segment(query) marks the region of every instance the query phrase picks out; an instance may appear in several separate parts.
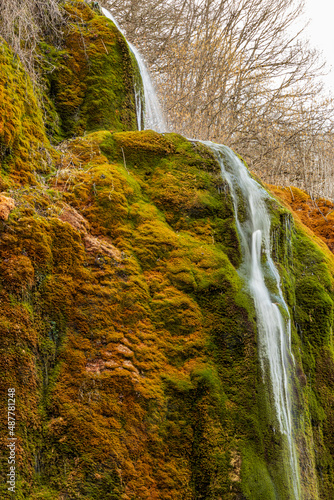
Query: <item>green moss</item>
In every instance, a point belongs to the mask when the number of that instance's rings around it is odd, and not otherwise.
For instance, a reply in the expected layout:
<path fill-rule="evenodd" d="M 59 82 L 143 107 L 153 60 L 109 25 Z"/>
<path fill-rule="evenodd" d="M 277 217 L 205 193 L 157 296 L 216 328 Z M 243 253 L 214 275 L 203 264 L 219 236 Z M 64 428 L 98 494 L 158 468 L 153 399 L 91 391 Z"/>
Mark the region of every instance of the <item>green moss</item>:
<path fill-rule="evenodd" d="M 76 135 L 81 135 L 87 130 L 91 131 L 100 129 L 127 130 L 136 128 L 136 115 L 133 82 L 135 71 L 131 58 L 129 49 L 124 38 L 109 19 L 99 14 L 84 3 L 68 3 L 64 6 L 67 11 L 69 23 L 67 30 L 64 49 L 56 53 L 52 49 L 47 55 L 47 61 L 53 65 L 54 71 L 47 73 L 49 84 L 49 95 L 61 120 L 61 134 L 65 137 Z"/>
<path fill-rule="evenodd" d="M 275 486 L 271 478 L 264 460 L 260 458 L 256 452 L 249 447 L 245 447 L 243 450 L 241 475 L 242 483 L 242 491 L 246 499 L 257 500 L 276 500 L 277 496 Z"/>
<path fill-rule="evenodd" d="M 85 134 L 60 145 L 58 153 L 48 147 L 40 112 L 29 82 L 5 45 L 2 59 L 13 87 L 9 90 L 3 78 L 0 89 L 11 113 L 1 132 L 3 140 L 3 184 L 17 204 L 8 221 L 0 223 L 0 264 L 1 398 L 5 405 L 7 386 L 18 388 L 18 498 L 112 498 L 177 500 L 246 498 L 250 500 L 291 499 L 286 438 L 280 434 L 270 392 L 264 384 L 258 360 L 255 310 L 237 270 L 242 260 L 230 193 L 212 152 L 201 143 L 189 141 L 176 134 L 129 131 L 136 128 L 133 81 L 137 73 L 125 42 L 112 23 L 86 2 L 66 2 L 70 22 L 62 50 L 41 42 L 42 64 L 48 96 L 44 96 L 47 132 L 54 142 L 66 136 Z M 294 423 L 305 499 L 324 500 L 333 497 L 334 457 L 334 370 L 332 338 L 333 296 L 332 260 L 274 199 L 267 201 L 272 217 L 273 254 L 282 278 L 282 288 L 291 311 L 294 362 L 291 383 Z M 35 185 L 14 190 L 13 180 Z M 36 183 L 36 173 L 44 173 L 45 185 Z M 6 436 L 6 420 L 1 420 L 1 435 Z M 6 456 L 0 474 L 6 475 Z M 240 215 L 247 213 L 240 199 Z M 29 107 L 23 95 L 25 84 Z M 49 158 L 41 169 L 41 158 Z M 6 494 L 4 480 L 0 494 Z"/>
<path fill-rule="evenodd" d="M 43 432 L 38 442 L 41 472 L 36 475 L 26 472 L 27 481 L 35 481 L 35 491 L 65 491 L 74 496 L 82 492 L 94 498 L 110 487 L 110 493 L 119 497 L 122 493 L 116 462 L 112 458 L 110 475 L 106 477 L 104 458 L 114 449 L 122 460 L 122 478 L 137 497 L 139 490 L 145 499 L 158 492 L 165 498 L 191 498 L 203 488 L 211 498 L 231 491 L 229 441 L 222 435 L 225 397 L 221 377 L 231 381 L 224 367 L 225 341 L 229 344 L 231 364 L 235 351 L 244 360 L 248 341 L 243 340 L 234 348 L 236 332 L 247 324 L 242 297 L 237 308 L 232 304 L 241 292 L 242 284 L 225 251 L 222 227 L 227 227 L 232 217 L 230 199 L 220 196 L 211 157 L 205 149 L 189 147 L 189 162 L 176 152 L 174 144 L 152 132 L 112 135 L 107 132 L 96 132 L 68 143 L 57 176 L 48 178 L 52 188 L 44 192 L 26 190 L 11 221 L 12 229 L 2 233 L 3 256 L 24 254 L 34 272 L 30 315 L 37 331 L 40 416 Z M 185 190 L 189 212 L 186 220 L 177 219 L 177 206 L 173 206 L 173 217 L 169 217 L 169 208 L 162 182 L 171 170 L 181 193 Z M 140 422 L 147 422 L 140 432 L 141 465 L 132 450 L 131 439 Z M 218 333 L 221 323 L 230 335 L 221 345 Z M 57 464 L 64 461 L 71 481 L 59 473 Z M 166 380 L 178 380 L 182 371 L 186 382 L 172 388 Z M 152 189 L 148 172 L 153 172 L 155 185 L 162 185 L 160 194 Z M 165 422 L 160 415 L 169 405 L 176 407 Z M 186 406 L 177 404 L 180 391 L 187 391 Z M 231 256 L 237 261 L 240 254 L 237 238 Z M 209 359 L 215 359 L 220 368 L 202 366 Z M 76 211 L 63 203 L 62 198 L 74 205 Z M 192 457 L 192 438 L 198 452 Z M 238 314 L 242 311 L 244 318 L 238 327 Z M 213 235 L 219 233 L 222 241 L 217 244 Z M 143 477 L 150 488 L 142 491 Z M 120 396 L 127 406 L 123 410 L 119 404 Z M 207 300 L 212 304 L 207 318 Z M 204 172 L 198 167 L 209 162 Z M 138 164 L 130 158 L 144 158 Z M 184 412 L 187 407 L 191 413 L 185 418 Z M 112 160 L 109 164 L 101 149 Z M 88 408 L 94 413 L 87 418 Z M 94 454 L 99 442 L 99 455 Z"/>
<path fill-rule="evenodd" d="M 31 81 L 18 59 L 3 40 L 0 40 L 0 112 L 1 116 L 0 127 L 0 153 L 2 186 L 1 190 L 6 189 L 13 182 L 21 184 L 37 184 L 36 174 L 44 174 L 50 171 L 51 158 L 42 118 L 42 112 L 38 105 Z"/>
<path fill-rule="evenodd" d="M 284 208 L 274 201 L 269 205 L 273 215 L 273 232 L 272 236 L 273 252 L 282 276 L 283 290 L 291 310 L 292 323 L 292 342 L 295 358 L 298 362 L 292 373 L 292 386 L 295 433 L 295 438 L 299 457 L 303 495 L 307 498 L 329 498 L 332 494 L 333 470 L 330 459 L 332 444 L 326 421 L 333 418 L 326 401 L 331 390 L 324 387 L 330 385 L 330 377 L 324 375 L 324 366 L 331 366 L 333 362 L 329 350 L 332 343 L 333 313 L 333 258 L 323 244 L 311 233 L 301 226 L 300 222 L 294 222 Z M 319 384 L 324 377 L 328 380 Z"/>
<path fill-rule="evenodd" d="M 311 344 L 320 346 L 323 345 L 328 345 L 331 339 L 333 316 L 333 301 L 326 291 L 324 286 L 314 276 L 302 277 L 297 283 L 296 292 L 297 309 L 295 317 L 302 330 L 306 332 L 305 339 L 309 340 Z"/>

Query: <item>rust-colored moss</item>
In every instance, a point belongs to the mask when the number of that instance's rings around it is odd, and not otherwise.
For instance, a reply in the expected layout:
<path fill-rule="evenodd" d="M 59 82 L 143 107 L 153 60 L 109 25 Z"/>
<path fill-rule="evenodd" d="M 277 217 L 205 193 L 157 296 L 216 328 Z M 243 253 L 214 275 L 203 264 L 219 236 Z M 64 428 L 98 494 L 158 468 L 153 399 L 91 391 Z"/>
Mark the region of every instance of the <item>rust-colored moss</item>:
<path fill-rule="evenodd" d="M 225 438 L 217 440 L 214 435 L 221 429 L 221 415 L 210 399 L 220 397 L 209 375 L 196 369 L 214 355 L 212 327 L 234 329 L 232 298 L 226 319 L 223 301 L 215 313 L 203 310 L 209 297 L 218 297 L 225 289 L 234 296 L 241 291 L 241 282 L 228 258 L 212 236 L 216 224 L 209 221 L 209 212 L 215 211 L 218 218 L 231 212 L 217 210 L 215 176 L 207 173 L 204 181 L 197 167 L 178 164 L 174 144 L 152 132 L 112 135 L 107 132 L 95 132 L 82 138 L 63 143 L 55 175 L 49 179 L 51 190 L 26 189 L 14 195 L 16 204 L 6 226 L 2 225 L 0 262 L 4 297 L 25 308 L 30 318 L 31 328 L 20 328 L 20 335 L 37 364 L 34 389 L 35 405 L 42 405 L 46 413 L 34 413 L 38 427 L 43 429 L 40 440 L 29 434 L 40 462 L 40 481 L 57 497 L 64 493 L 75 496 L 82 492 L 94 498 L 104 498 L 107 491 L 116 498 L 133 498 L 191 499 L 196 487 L 214 491 L 215 469 L 207 464 L 208 482 L 196 474 L 198 463 L 222 447 L 224 458 L 219 470 L 221 478 L 230 467 L 227 456 L 229 445 Z M 183 202 L 198 208 L 189 211 L 181 233 L 167 223 L 164 201 L 169 188 L 161 182 L 170 168 L 176 174 L 181 193 L 186 189 L 187 197 Z M 23 453 L 30 464 L 23 476 L 27 490 L 39 491 L 28 448 L 23 440 Z M 150 189 L 147 167 L 154 169 L 155 182 L 161 184 L 161 198 Z M 204 403 L 197 388 L 205 384 L 212 388 Z M 199 447 L 195 462 L 191 457 L 192 440 L 195 436 Z M 126 164 L 127 158 L 136 157 L 139 151 L 145 161 Z M 184 406 L 177 403 L 181 392 L 189 389 Z M 196 426 L 202 417 L 207 423 L 204 431 L 197 432 Z M 185 382 L 172 389 L 169 381 L 181 378 Z M 226 480 L 219 490 L 229 492 L 230 480 Z M 248 356 L 242 343 L 238 347 L 240 357 Z M 59 463 L 66 463 L 66 476 L 59 472 Z M 199 184 L 192 190 L 190 178 Z M 14 371 L 13 383 L 20 385 Z"/>
<path fill-rule="evenodd" d="M 296 216 L 300 219 L 302 223 L 313 231 L 321 240 L 325 242 L 331 251 L 334 252 L 334 233 L 333 229 L 334 219 L 334 204 L 330 201 L 322 198 L 320 199 L 312 199 L 311 196 L 297 188 L 294 187 L 282 188 L 270 186 L 271 190 L 289 206 Z"/>
<path fill-rule="evenodd" d="M 41 116 L 30 85 L 22 86 L 24 74 L 5 45 L 1 56 L 13 87 L 9 89 L 2 75 L 0 90 L 10 113 L 0 130 L 3 174 L 1 199 L 13 201 L 0 223 L 0 351 L 1 402 L 5 405 L 7 387 L 17 388 L 17 446 L 18 498 L 62 498 L 175 500 L 256 498 L 258 480 L 264 478 L 266 495 L 272 495 L 274 478 L 280 499 L 289 498 L 282 482 L 279 446 L 264 401 L 266 397 L 258 365 L 254 310 L 237 270 L 242 257 L 229 192 L 212 153 L 204 146 L 173 134 L 160 135 L 153 131 L 126 131 L 136 127 L 131 61 L 125 42 L 112 23 L 83 1 L 65 2 L 69 23 L 63 50 L 41 43 L 41 53 L 56 69 L 49 73 L 49 100 L 53 99 L 62 127 L 47 128 L 54 140 L 81 134 L 58 145 L 58 151 L 48 149 Z M 323 498 L 331 498 L 333 481 L 332 404 L 333 371 L 331 337 L 333 317 L 332 284 L 328 258 L 298 229 L 289 239 L 294 251 L 284 248 L 275 255 L 283 274 L 282 285 L 302 334 L 292 327 L 298 377 L 295 406 L 304 404 L 319 455 L 313 460 L 324 479 L 321 489 Z M 278 191 L 305 220 L 330 245 L 331 206 L 322 200 L 314 207 L 306 194 L 292 188 Z M 273 203 L 278 230 L 283 234 L 283 209 Z M 6 435 L 6 420 L 1 415 L 1 438 Z M 0 477 L 6 478 L 6 457 L 4 453 Z M 43 183 L 36 183 L 36 172 L 44 175 Z M 0 485 L 1 496 L 7 493 L 4 479 Z M 14 186 L 13 181 L 31 185 Z"/>
<path fill-rule="evenodd" d="M 34 282 L 34 269 L 31 262 L 29 258 L 23 255 L 3 260 L 0 266 L 0 272 L 1 278 L 3 282 L 8 289 L 12 291 L 23 291 L 27 289 L 31 289 Z"/>

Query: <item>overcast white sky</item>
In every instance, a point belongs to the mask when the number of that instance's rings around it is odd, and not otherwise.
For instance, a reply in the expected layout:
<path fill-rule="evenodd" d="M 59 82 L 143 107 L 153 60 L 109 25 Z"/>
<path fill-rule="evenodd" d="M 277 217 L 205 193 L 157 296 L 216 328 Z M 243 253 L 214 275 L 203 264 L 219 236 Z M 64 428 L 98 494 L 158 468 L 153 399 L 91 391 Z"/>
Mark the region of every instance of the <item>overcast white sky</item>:
<path fill-rule="evenodd" d="M 324 58 L 332 68 L 331 74 L 324 78 L 333 95 L 334 95 L 334 0 L 305 0 L 305 4 L 306 10 L 305 15 L 307 19 L 311 19 L 309 26 L 307 29 L 307 34 L 312 46 L 322 51 Z"/>

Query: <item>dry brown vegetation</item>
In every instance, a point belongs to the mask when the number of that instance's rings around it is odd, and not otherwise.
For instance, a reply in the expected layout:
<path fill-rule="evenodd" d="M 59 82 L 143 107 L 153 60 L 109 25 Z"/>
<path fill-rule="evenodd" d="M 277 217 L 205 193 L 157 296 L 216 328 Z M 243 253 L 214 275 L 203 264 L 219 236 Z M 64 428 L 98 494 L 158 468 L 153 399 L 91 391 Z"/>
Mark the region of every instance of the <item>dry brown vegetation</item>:
<path fill-rule="evenodd" d="M 61 37 L 62 32 L 63 14 L 60 9 L 61 0 L 12 0 L 9 2 L 6 0 L 0 0 L 0 34 L 11 46 L 14 51 L 20 58 L 23 64 L 33 78 L 36 79 L 36 58 L 38 58 L 38 44 L 41 38 L 49 37 L 54 42 Z"/>
<path fill-rule="evenodd" d="M 239 152 L 256 172 L 268 182 L 285 185 L 294 184 L 306 189 L 314 196 L 334 197 L 333 152 L 333 100 L 326 96 L 319 78 L 324 69 L 317 52 L 309 47 L 294 29 L 303 9 L 303 1 L 284 0 L 152 0 L 141 2 L 137 0 L 105 0 L 101 2 L 110 9 L 126 31 L 128 37 L 145 55 L 158 86 L 171 128 L 186 136 L 225 143 Z"/>

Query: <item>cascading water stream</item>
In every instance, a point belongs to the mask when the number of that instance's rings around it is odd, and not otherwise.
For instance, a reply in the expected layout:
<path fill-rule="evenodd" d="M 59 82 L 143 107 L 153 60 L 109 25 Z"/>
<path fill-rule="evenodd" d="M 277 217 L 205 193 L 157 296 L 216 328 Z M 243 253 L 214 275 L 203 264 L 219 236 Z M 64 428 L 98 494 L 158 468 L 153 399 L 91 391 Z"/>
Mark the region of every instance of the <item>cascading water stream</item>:
<path fill-rule="evenodd" d="M 134 81 L 134 85 L 136 108 L 137 122 L 138 130 L 147 129 L 151 129 L 161 133 L 167 131 L 167 127 L 151 78 L 141 55 L 137 49 L 128 41 L 127 42 L 129 47 L 136 60 L 142 81 L 142 85 L 140 82 Z M 106 8 L 101 8 L 104 15 L 112 21 L 125 38 L 124 33 L 111 13 Z M 142 127 L 141 119 L 142 115 L 142 106 L 144 103 L 144 127 Z M 143 100 L 142 91 L 145 95 Z"/>
<path fill-rule="evenodd" d="M 259 349 L 260 360 L 264 379 L 269 376 L 275 409 L 280 431 L 287 439 L 289 455 L 289 474 L 293 489 L 294 500 L 301 499 L 298 465 L 294 442 L 290 399 L 289 394 L 289 359 L 294 364 L 294 359 L 291 350 L 291 329 L 289 311 L 282 293 L 279 274 L 271 257 L 270 244 L 270 228 L 271 222 L 270 215 L 265 202 L 269 197 L 268 193 L 251 177 L 247 169 L 239 158 L 227 147 L 208 142 L 204 142 L 215 154 L 220 164 L 223 178 L 228 182 L 233 202 L 236 223 L 244 257 L 240 272 L 248 285 L 254 301 L 257 318 Z M 246 217 L 243 213 L 242 222 L 239 214 L 239 201 L 238 193 L 240 193 L 246 209 Z M 270 292 L 266 284 L 266 277 L 274 284 L 275 292 Z M 280 308 L 284 311 L 287 320 L 283 319 Z"/>
<path fill-rule="evenodd" d="M 240 269 L 240 273 L 248 284 L 250 293 L 253 298 L 257 317 L 259 352 L 264 382 L 269 380 L 273 397 L 273 402 L 280 432 L 286 436 L 289 456 L 289 475 L 293 490 L 293 500 L 300 500 L 301 496 L 297 457 L 293 437 L 293 429 L 289 389 L 289 361 L 295 362 L 291 350 L 291 327 L 289 311 L 282 293 L 279 274 L 271 257 L 270 244 L 270 216 L 265 201 L 270 196 L 250 175 L 247 169 L 237 156 L 228 147 L 203 141 L 215 154 L 221 167 L 222 177 L 228 182 L 234 206 L 235 218 L 243 253 L 243 262 Z M 161 133 L 167 130 L 164 118 L 151 80 L 141 55 L 133 45 L 127 42 L 137 62 L 142 80 L 145 106 L 144 129 L 152 129 Z M 135 89 L 138 130 L 141 130 L 142 100 L 141 86 L 135 83 Z M 241 192 L 247 215 L 241 219 L 239 215 L 239 203 L 238 192 Z M 119 31 L 124 34 L 110 12 L 102 8 L 103 14 L 114 22 Z M 266 278 L 274 283 L 275 292 L 270 292 L 266 284 Z M 283 309 L 286 319 L 281 315 Z"/>

